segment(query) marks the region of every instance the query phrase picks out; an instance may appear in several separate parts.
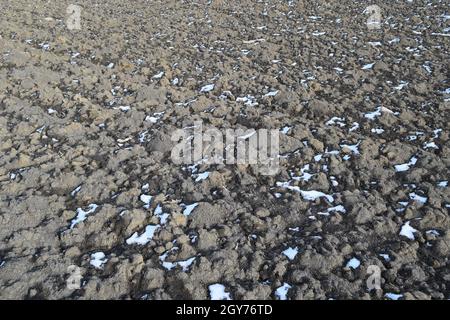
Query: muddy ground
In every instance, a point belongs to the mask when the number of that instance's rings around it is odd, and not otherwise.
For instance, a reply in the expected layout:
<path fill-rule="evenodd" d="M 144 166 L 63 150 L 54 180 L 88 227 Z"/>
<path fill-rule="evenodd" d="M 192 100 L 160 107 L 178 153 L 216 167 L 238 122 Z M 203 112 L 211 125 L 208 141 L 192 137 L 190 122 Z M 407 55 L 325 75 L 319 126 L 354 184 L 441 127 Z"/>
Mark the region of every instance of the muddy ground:
<path fill-rule="evenodd" d="M 448 185 L 450 161 L 449 126 L 450 82 L 449 78 L 450 10 L 445 1 L 373 1 L 381 10 L 380 29 L 368 29 L 368 1 L 174 1 L 115 0 L 49 1 L 0 1 L 0 299 L 446 299 L 450 298 L 450 194 Z M 171 159 L 171 133 L 196 121 L 221 129 L 280 129 L 280 172 L 272 176 L 261 175 L 252 165 L 175 165 Z M 81 5 L 81 30 L 69 30 L 66 9 L 71 4 Z M 200 90 L 213 83 L 213 90 Z"/>

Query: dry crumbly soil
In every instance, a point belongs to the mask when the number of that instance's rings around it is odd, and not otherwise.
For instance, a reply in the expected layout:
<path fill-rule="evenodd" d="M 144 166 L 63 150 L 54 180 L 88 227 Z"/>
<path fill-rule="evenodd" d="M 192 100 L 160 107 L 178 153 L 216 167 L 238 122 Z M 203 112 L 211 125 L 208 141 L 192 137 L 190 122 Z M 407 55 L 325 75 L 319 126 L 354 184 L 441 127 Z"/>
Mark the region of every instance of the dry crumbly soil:
<path fill-rule="evenodd" d="M 382 13 L 381 30 L 367 29 L 366 1 L 174 1 L 81 0 L 81 30 L 69 30 L 66 25 L 68 1 L 17 0 L 0 2 L 0 299 L 210 299 L 210 285 L 221 284 L 231 299 L 279 299 L 320 299 L 450 299 L 450 194 L 448 184 L 450 162 L 449 125 L 450 82 L 449 78 L 450 10 L 445 1 L 375 1 Z M 262 176 L 255 167 L 240 165 L 175 165 L 171 160 L 171 133 L 198 120 L 220 129 L 280 129 L 280 172 L 273 176 Z M 381 289 L 369 291 L 366 282 L 372 265 L 381 270 Z M 67 286 L 76 269 L 79 273 L 80 287 Z M 212 91 L 201 92 L 202 86 L 214 84 Z M 197 203 L 188 216 L 185 205 Z"/>

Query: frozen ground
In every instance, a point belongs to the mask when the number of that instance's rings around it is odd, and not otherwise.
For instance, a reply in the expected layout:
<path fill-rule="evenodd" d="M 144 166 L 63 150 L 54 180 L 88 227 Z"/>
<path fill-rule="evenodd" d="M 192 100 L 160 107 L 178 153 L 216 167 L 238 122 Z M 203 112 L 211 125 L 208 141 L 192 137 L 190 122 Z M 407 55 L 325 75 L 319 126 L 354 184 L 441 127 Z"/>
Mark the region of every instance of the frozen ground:
<path fill-rule="evenodd" d="M 66 25 L 68 1 L 0 1 L 0 298 L 5 299 L 350 299 L 450 299 L 450 194 L 448 185 L 450 161 L 449 130 L 450 81 L 449 77 L 450 11 L 447 1 L 374 1 L 382 11 L 381 29 L 368 30 L 367 1 L 174 1 L 81 0 L 81 30 L 69 30 Z M 175 166 L 170 159 L 172 131 L 191 125 L 195 119 L 218 128 L 263 128 L 280 130 L 281 170 L 276 176 L 262 176 L 252 166 L 218 165 Z M 373 270 L 380 270 L 380 289 L 368 286 Z"/>

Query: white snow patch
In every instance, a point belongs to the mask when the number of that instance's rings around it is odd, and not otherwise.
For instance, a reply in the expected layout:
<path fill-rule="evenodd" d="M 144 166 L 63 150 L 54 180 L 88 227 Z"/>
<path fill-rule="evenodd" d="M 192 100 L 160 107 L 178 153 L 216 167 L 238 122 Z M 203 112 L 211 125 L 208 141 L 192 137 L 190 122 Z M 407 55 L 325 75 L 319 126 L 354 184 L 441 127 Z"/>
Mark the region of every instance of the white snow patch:
<path fill-rule="evenodd" d="M 410 226 L 410 220 L 403 225 L 399 234 L 399 235 L 404 236 L 411 240 L 415 240 L 414 233 L 418 231 L 417 230 Z"/>
<path fill-rule="evenodd" d="M 360 146 L 361 141 L 359 141 L 359 142 L 353 145 L 343 144 L 340 145 L 341 148 L 346 148 L 348 149 L 353 153 L 357 155 L 361 154 L 360 153 L 358 149 L 359 144 Z"/>
<path fill-rule="evenodd" d="M 251 95 L 247 95 L 246 97 L 238 97 L 236 100 L 236 102 L 242 102 L 247 106 L 253 107 L 258 105 L 258 102 L 257 102 L 255 97 Z"/>
<path fill-rule="evenodd" d="M 70 229 L 73 229 L 77 224 L 86 220 L 88 215 L 95 212 L 95 211 L 98 207 L 98 205 L 96 204 L 91 204 L 87 207 L 89 208 L 85 211 L 81 208 L 78 208 L 77 211 L 77 216 L 71 222 Z"/>
<path fill-rule="evenodd" d="M 313 201 L 319 198 L 324 197 L 330 202 L 334 202 L 334 198 L 330 195 L 328 195 L 322 192 L 314 190 L 306 191 L 300 189 L 299 187 L 295 186 L 290 186 L 289 183 L 285 182 L 277 182 L 276 185 L 278 186 L 292 191 L 299 192 L 305 200 Z"/>
<path fill-rule="evenodd" d="M 226 292 L 225 290 L 225 286 L 221 284 L 218 283 L 216 284 L 209 285 L 209 289 L 211 300 L 231 300 L 231 298 L 230 293 Z"/>
<path fill-rule="evenodd" d="M 196 180 L 195 178 L 195 182 L 199 182 L 208 178 L 209 176 L 209 172 L 204 172 L 199 174 L 198 173 Z"/>
<path fill-rule="evenodd" d="M 272 97 L 277 95 L 279 91 L 277 90 L 269 92 L 262 97 Z"/>
<path fill-rule="evenodd" d="M 339 205 L 334 207 L 328 208 L 326 212 L 321 212 L 317 213 L 320 215 L 324 215 L 328 216 L 329 214 L 333 212 L 337 212 L 346 213 L 346 210 L 344 206 L 343 205 Z"/>
<path fill-rule="evenodd" d="M 182 267 L 183 272 L 187 272 L 188 271 L 190 267 L 193 263 L 195 261 L 196 257 L 192 257 L 190 258 L 182 261 L 178 261 L 177 264 Z"/>
<path fill-rule="evenodd" d="M 386 293 L 385 296 L 387 298 L 391 300 L 398 300 L 398 299 L 403 297 L 403 295 L 401 294 L 390 293 Z"/>
<path fill-rule="evenodd" d="M 157 74 L 152 77 L 154 79 L 161 79 L 163 77 L 164 73 L 162 70 L 161 72 Z"/>
<path fill-rule="evenodd" d="M 370 120 L 374 120 L 377 117 L 381 116 L 381 107 L 378 107 L 375 111 L 364 114 L 364 117 Z"/>
<path fill-rule="evenodd" d="M 294 180 L 299 181 L 309 181 L 312 177 L 314 175 L 307 172 L 308 171 L 310 170 L 310 166 L 311 165 L 307 164 L 302 168 L 300 169 L 302 174 L 301 176 L 296 176 L 291 174 L 291 178 Z"/>
<path fill-rule="evenodd" d="M 184 213 L 184 215 L 189 216 L 192 212 L 198 205 L 198 203 L 194 203 L 189 205 L 184 205 L 183 215 Z"/>
<path fill-rule="evenodd" d="M 209 92 L 213 90 L 215 86 L 214 84 L 211 84 L 203 86 L 200 90 L 200 93 L 204 93 Z"/>
<path fill-rule="evenodd" d="M 409 196 L 411 200 L 419 202 L 425 204 L 427 202 L 428 198 L 423 196 L 421 196 L 413 192 L 409 194 Z"/>
<path fill-rule="evenodd" d="M 434 141 L 430 141 L 432 142 L 425 143 L 423 146 L 424 149 L 432 148 L 433 149 L 439 149 L 439 148 Z"/>
<path fill-rule="evenodd" d="M 280 287 L 276 289 L 275 293 L 276 297 L 280 300 L 287 300 L 287 294 L 290 288 L 293 288 L 288 283 L 284 283 L 283 286 Z"/>
<path fill-rule="evenodd" d="M 72 191 L 71 194 L 72 197 L 75 197 L 77 193 L 81 190 L 81 185 L 79 186 Z"/>
<path fill-rule="evenodd" d="M 347 124 L 345 124 L 345 120 L 344 118 L 336 117 L 337 116 L 333 117 L 324 124 L 328 125 L 328 126 L 337 124 L 338 126 L 343 127 Z"/>
<path fill-rule="evenodd" d="M 164 112 L 159 112 L 161 113 L 154 113 L 153 116 L 146 116 L 145 120 L 143 121 L 147 121 L 153 123 L 157 123 L 159 119 L 163 116 Z"/>
<path fill-rule="evenodd" d="M 143 194 L 140 196 L 140 200 L 145 204 L 144 207 L 148 209 L 150 206 L 151 201 L 153 197 L 149 195 Z"/>
<path fill-rule="evenodd" d="M 284 127 L 280 130 L 283 134 L 287 134 L 291 129 L 293 127 L 286 126 Z"/>
<path fill-rule="evenodd" d="M 387 254 L 379 254 L 379 256 L 380 256 L 387 262 L 389 262 L 391 259 L 389 255 Z"/>
<path fill-rule="evenodd" d="M 448 182 L 449 181 L 446 180 L 438 182 L 437 186 L 440 187 L 444 188 L 448 186 Z"/>
<path fill-rule="evenodd" d="M 360 265 L 360 260 L 357 259 L 357 258 L 353 258 L 349 260 L 346 265 L 347 268 L 357 269 Z"/>
<path fill-rule="evenodd" d="M 412 166 L 416 164 L 418 159 L 414 156 L 409 160 L 409 162 L 403 164 L 395 165 L 394 167 L 396 172 L 401 172 L 408 171 L 411 167 Z"/>
<path fill-rule="evenodd" d="M 403 82 L 403 81 L 397 86 L 393 88 L 397 90 L 401 90 L 410 83 L 406 82 Z"/>
<path fill-rule="evenodd" d="M 294 260 L 295 257 L 298 253 L 298 249 L 297 247 L 293 248 L 290 247 L 288 248 L 282 252 L 289 260 Z"/>
<path fill-rule="evenodd" d="M 144 233 L 139 236 L 137 231 L 131 237 L 126 240 L 126 243 L 129 245 L 133 244 L 144 245 L 146 244 L 152 239 L 155 232 L 160 226 L 158 225 L 147 225 L 145 229 Z"/>
<path fill-rule="evenodd" d="M 367 64 L 362 67 L 362 70 L 368 70 L 372 69 L 375 64 L 375 62 L 373 63 Z"/>
<path fill-rule="evenodd" d="M 372 128 L 371 131 L 372 133 L 381 134 L 385 131 L 384 129 L 380 128 Z"/>
<path fill-rule="evenodd" d="M 189 271 L 190 268 L 196 258 L 195 256 L 188 259 L 179 261 L 171 262 L 165 261 L 165 260 L 170 252 L 178 249 L 179 248 L 175 247 L 170 250 L 166 252 L 162 255 L 159 258 L 162 263 L 162 265 L 165 269 L 169 271 L 178 266 L 182 267 L 182 271 L 185 272 Z"/>
<path fill-rule="evenodd" d="M 160 221 L 161 226 L 162 225 L 166 224 L 167 220 L 169 216 L 169 214 L 168 213 L 164 213 L 162 208 L 160 204 L 158 204 L 154 211 L 154 215 L 158 217 L 159 217 Z"/>
<path fill-rule="evenodd" d="M 91 254 L 90 264 L 96 268 L 98 269 L 102 269 L 103 264 L 105 264 L 108 260 L 103 252 L 98 252 Z"/>
<path fill-rule="evenodd" d="M 132 109 L 131 108 L 130 106 L 120 106 L 118 107 L 114 107 L 113 109 L 122 111 L 123 112 L 127 112 Z"/>
<path fill-rule="evenodd" d="M 352 126 L 349 130 L 349 132 L 352 132 L 356 130 L 360 127 L 359 123 L 355 122 L 354 123 L 353 121 Z"/>

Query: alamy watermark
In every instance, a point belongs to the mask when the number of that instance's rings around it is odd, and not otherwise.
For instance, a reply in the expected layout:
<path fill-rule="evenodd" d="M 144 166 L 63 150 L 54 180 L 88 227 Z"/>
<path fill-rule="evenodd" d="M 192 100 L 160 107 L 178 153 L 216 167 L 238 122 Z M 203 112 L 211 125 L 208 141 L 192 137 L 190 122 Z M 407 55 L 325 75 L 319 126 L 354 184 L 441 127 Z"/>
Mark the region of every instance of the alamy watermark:
<path fill-rule="evenodd" d="M 176 143 L 171 153 L 172 163 L 179 164 L 221 164 L 254 165 L 260 174 L 265 175 L 275 175 L 279 170 L 279 130 L 257 129 L 259 130 L 249 129 L 228 129 L 222 130 L 212 127 L 203 130 L 203 123 L 197 120 L 194 125 L 181 129 L 176 130 L 172 135 L 171 140 Z"/>
<path fill-rule="evenodd" d="M 81 288 L 81 281 L 83 277 L 81 273 L 81 268 L 75 265 L 71 265 L 67 268 L 67 272 L 69 273 L 69 276 L 66 281 L 66 285 L 69 290 L 77 290 Z"/>
<path fill-rule="evenodd" d="M 81 15 L 82 9 L 81 7 L 77 5 L 72 4 L 67 7 L 66 12 L 67 16 L 66 23 L 68 29 L 71 30 L 81 30 Z"/>
<path fill-rule="evenodd" d="M 373 290 L 380 290 L 381 288 L 381 268 L 375 265 L 369 265 L 366 272 L 369 276 L 366 281 L 367 288 L 369 292 Z"/>
<path fill-rule="evenodd" d="M 367 19 L 366 24 L 368 29 L 370 30 L 374 30 L 381 29 L 382 17 L 381 12 L 381 8 L 377 5 L 369 5 L 364 11 L 364 13 L 368 14 L 369 16 Z"/>

